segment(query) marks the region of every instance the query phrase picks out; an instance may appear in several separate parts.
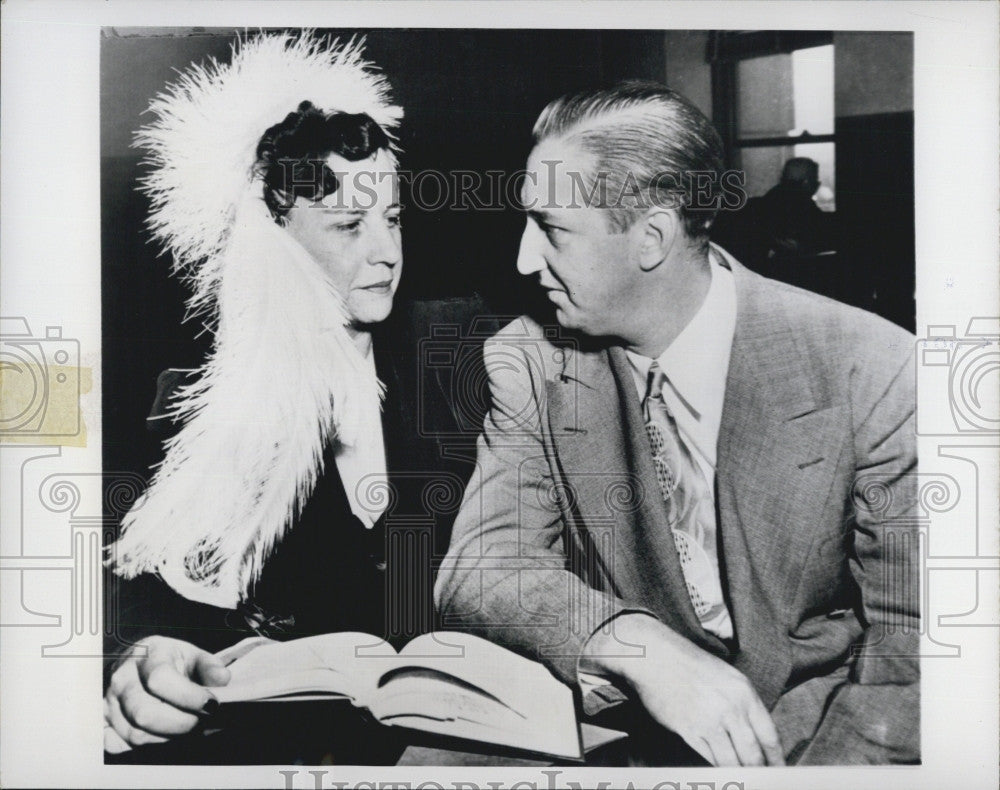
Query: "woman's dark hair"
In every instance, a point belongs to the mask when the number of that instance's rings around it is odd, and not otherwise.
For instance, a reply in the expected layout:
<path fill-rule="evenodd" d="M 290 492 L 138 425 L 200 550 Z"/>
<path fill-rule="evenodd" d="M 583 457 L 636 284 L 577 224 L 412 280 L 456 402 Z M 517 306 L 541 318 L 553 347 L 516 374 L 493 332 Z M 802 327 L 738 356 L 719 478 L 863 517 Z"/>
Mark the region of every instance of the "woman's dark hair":
<path fill-rule="evenodd" d="M 303 101 L 297 109 L 265 132 L 257 146 L 255 171 L 263 181 L 263 198 L 276 222 L 283 226 L 287 213 L 299 196 L 318 202 L 339 189 L 339 180 L 324 162 L 332 152 L 349 161 L 359 161 L 370 157 L 379 150 L 389 148 L 389 138 L 377 122 L 365 113 L 352 114 L 337 112 L 328 115 L 317 108 L 309 101 Z"/>

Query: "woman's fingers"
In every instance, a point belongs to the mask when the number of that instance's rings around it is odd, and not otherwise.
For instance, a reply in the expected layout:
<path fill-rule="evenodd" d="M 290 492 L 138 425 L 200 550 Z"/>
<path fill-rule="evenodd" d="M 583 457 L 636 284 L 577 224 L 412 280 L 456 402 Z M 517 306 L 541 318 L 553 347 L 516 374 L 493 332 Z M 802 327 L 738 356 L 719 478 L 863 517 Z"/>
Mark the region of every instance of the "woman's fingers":
<path fill-rule="evenodd" d="M 117 700 L 125 717 L 134 728 L 158 736 L 168 736 L 184 734 L 196 727 L 200 719 L 194 714 L 180 709 L 159 699 L 146 691 L 139 682 L 128 686 L 119 696 Z"/>
<path fill-rule="evenodd" d="M 113 754 L 119 754 L 130 750 L 131 746 L 118 734 L 110 723 L 106 723 L 104 729 L 104 751 Z"/>
<path fill-rule="evenodd" d="M 171 663 L 159 663 L 154 665 L 141 667 L 139 671 L 144 691 L 156 700 L 190 716 L 204 711 L 206 704 L 215 698 L 208 690 L 177 671 Z"/>
<path fill-rule="evenodd" d="M 224 674 L 224 681 L 212 685 L 223 685 L 228 681 L 229 673 L 214 656 L 190 644 L 176 640 L 158 640 L 150 643 L 147 655 L 138 662 L 138 674 L 145 690 L 163 702 L 191 714 L 203 713 L 208 702 L 215 699 L 212 694 L 196 680 L 218 680 L 220 674 Z"/>
<path fill-rule="evenodd" d="M 120 739 L 132 746 L 139 746 L 151 743 L 161 743 L 168 739 L 155 735 L 133 725 L 123 713 L 118 698 L 109 692 L 105 699 L 105 719 Z M 105 735 L 105 744 L 110 740 L 106 728 Z"/>
<path fill-rule="evenodd" d="M 133 745 L 164 741 L 165 737 L 187 733 L 199 724 L 198 712 L 212 696 L 209 691 L 194 683 L 177 669 L 178 664 L 183 668 L 184 650 L 197 651 L 194 646 L 172 640 L 150 640 L 145 646 L 145 655 L 128 658 L 114 670 L 106 695 L 105 713 L 106 719 L 121 738 Z M 173 649 L 172 644 L 184 646 L 180 651 Z"/>
<path fill-rule="evenodd" d="M 214 654 L 203 652 L 196 657 L 194 677 L 205 686 L 222 686 L 227 685 L 231 677 L 231 672 Z"/>

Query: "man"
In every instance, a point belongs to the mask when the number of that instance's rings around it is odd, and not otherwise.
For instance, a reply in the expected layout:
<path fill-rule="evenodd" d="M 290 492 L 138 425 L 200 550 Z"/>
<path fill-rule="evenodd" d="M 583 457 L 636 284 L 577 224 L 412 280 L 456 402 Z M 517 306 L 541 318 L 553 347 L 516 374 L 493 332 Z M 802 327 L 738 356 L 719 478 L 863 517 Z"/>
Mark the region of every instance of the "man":
<path fill-rule="evenodd" d="M 479 446 L 479 469 L 470 483 L 434 593 L 447 625 L 472 629 L 545 662 L 559 678 L 580 686 L 585 713 L 628 697 L 712 764 L 857 763 L 919 761 L 914 520 L 914 403 L 911 336 L 875 316 L 755 275 L 706 240 L 720 186 L 721 143 L 708 121 L 681 96 L 656 84 L 630 84 L 553 101 L 537 121 L 522 196 L 528 217 L 517 266 L 546 290 L 560 325 L 578 336 L 566 344 L 527 317 L 513 322 L 486 345 L 492 403 Z"/>
<path fill-rule="evenodd" d="M 819 208 L 813 198 L 820 186 L 818 163 L 809 158 L 795 157 L 785 162 L 779 182 L 764 195 L 750 200 L 745 208 L 738 212 L 726 212 L 712 227 L 712 239 L 739 257 L 740 261 L 756 271 L 783 281 L 801 285 L 808 280 L 808 272 L 797 271 L 803 267 L 810 268 L 809 259 L 821 253 L 832 253 L 836 248 L 834 215 L 826 213 Z"/>
<path fill-rule="evenodd" d="M 831 249 L 832 240 L 826 222 L 828 217 L 815 202 L 814 198 L 820 186 L 818 162 L 805 157 L 794 157 L 785 162 L 779 182 L 760 198 L 758 205 L 759 216 L 766 222 L 766 232 L 770 232 L 773 242 L 772 254 L 777 255 L 807 255 Z"/>

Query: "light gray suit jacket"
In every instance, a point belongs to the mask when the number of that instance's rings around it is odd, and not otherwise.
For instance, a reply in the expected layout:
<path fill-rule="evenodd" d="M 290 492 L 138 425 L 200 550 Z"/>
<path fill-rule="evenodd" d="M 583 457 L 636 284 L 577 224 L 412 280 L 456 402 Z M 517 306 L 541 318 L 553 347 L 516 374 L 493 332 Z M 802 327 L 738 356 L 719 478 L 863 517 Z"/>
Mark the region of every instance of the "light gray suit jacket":
<path fill-rule="evenodd" d="M 736 633 L 729 646 L 701 627 L 690 602 L 658 489 L 633 379 L 621 347 L 585 348 L 524 317 L 504 328 L 485 348 L 493 403 L 478 447 L 478 468 L 470 482 L 436 586 L 436 603 L 448 626 L 476 630 L 492 640 L 542 660 L 566 683 L 577 682 L 577 659 L 590 636 L 625 611 L 648 612 L 704 649 L 725 658 L 749 678 L 775 720 L 790 762 L 839 764 L 919 760 L 919 690 L 913 336 L 876 316 L 761 277 L 727 258 L 736 280 L 737 317 L 718 447 L 716 490 L 724 585 Z"/>

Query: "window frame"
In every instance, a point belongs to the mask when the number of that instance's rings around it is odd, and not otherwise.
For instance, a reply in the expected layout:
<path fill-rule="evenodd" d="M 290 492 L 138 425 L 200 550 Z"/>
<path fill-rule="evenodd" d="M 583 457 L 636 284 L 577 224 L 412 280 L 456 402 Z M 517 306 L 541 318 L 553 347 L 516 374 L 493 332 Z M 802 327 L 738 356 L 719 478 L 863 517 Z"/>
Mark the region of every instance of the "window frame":
<path fill-rule="evenodd" d="M 738 65 L 740 61 L 778 54 L 789 54 L 798 50 L 834 44 L 833 31 L 711 31 L 705 57 L 711 67 L 711 76 L 713 121 L 722 138 L 727 168 L 738 169 L 743 165 L 740 153 L 743 148 L 766 147 L 791 147 L 802 144 L 838 142 L 836 132 L 827 134 L 812 134 L 805 130 L 801 135 L 760 138 L 739 138 L 738 133 Z"/>

